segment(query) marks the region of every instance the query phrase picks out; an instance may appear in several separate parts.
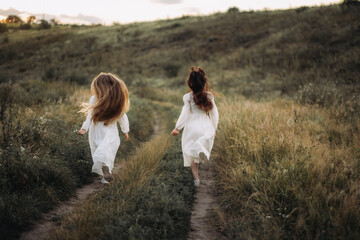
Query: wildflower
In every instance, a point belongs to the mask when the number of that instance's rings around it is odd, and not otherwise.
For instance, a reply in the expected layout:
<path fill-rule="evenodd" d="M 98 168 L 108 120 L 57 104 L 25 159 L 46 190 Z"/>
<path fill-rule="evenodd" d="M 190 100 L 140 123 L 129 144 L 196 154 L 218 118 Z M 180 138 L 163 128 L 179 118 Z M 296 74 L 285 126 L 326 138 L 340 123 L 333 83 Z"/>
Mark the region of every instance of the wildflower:
<path fill-rule="evenodd" d="M 24 152 L 25 150 L 25 148 L 21 146 L 20 148 L 21 152 Z"/>

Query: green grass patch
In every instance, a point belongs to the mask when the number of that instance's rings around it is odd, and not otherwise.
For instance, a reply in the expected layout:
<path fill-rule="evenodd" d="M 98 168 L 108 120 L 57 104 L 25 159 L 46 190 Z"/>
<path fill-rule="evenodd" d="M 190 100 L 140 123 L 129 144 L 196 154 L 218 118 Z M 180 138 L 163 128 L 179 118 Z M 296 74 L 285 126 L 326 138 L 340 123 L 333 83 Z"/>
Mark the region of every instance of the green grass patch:
<path fill-rule="evenodd" d="M 132 160 L 127 162 L 123 169 L 108 188 L 90 199 L 79 209 L 65 217 L 57 228 L 50 234 L 49 239 L 167 239 L 185 239 L 189 228 L 194 189 L 191 173 L 188 168 L 184 168 L 179 142 L 172 143 L 169 138 L 162 135 L 148 142 L 140 149 Z"/>
<path fill-rule="evenodd" d="M 337 100 L 345 102 L 357 96 L 359 91 L 360 35 L 358 30 L 360 11 L 356 7 L 349 9 L 336 4 L 327 6 L 272 11 L 243 12 L 232 9 L 225 13 L 218 13 L 206 16 L 190 17 L 159 21 L 107 26 L 72 28 L 64 26 L 56 26 L 51 29 L 38 31 L 28 30 L 4 33 L 1 39 L 0 63 L 3 67 L 0 73 L 0 82 L 12 79 L 16 81 L 40 78 L 46 81 L 73 82 L 85 84 L 100 71 L 112 72 L 123 78 L 131 88 L 143 88 L 147 82 L 153 87 L 183 88 L 190 66 L 202 66 L 207 72 L 211 85 L 221 92 L 231 94 L 240 94 L 248 97 L 259 98 L 278 96 L 299 97 L 302 102 L 327 105 Z M 145 94 L 151 95 L 154 93 L 144 90 Z"/>
<path fill-rule="evenodd" d="M 72 196 L 77 188 L 93 181 L 94 176 L 91 172 L 92 160 L 87 136 L 78 136 L 77 132 L 86 117 L 78 113 L 80 106 L 80 99 L 84 99 L 84 95 L 88 95 L 88 91 L 83 91 L 71 85 L 64 89 L 55 83 L 48 83 L 36 81 L 11 85 L 7 84 L 0 84 L 0 188 L 1 192 L 0 201 L 0 235 L 8 239 L 15 239 L 24 231 L 30 228 L 33 223 L 40 218 L 42 213 L 51 210 L 61 201 L 65 200 Z M 131 109 L 128 114 L 131 128 L 131 141 L 125 142 L 122 137 L 122 143 L 118 153 L 122 158 L 133 152 L 136 146 L 149 138 L 153 131 L 153 112 L 145 100 L 132 97 Z"/>

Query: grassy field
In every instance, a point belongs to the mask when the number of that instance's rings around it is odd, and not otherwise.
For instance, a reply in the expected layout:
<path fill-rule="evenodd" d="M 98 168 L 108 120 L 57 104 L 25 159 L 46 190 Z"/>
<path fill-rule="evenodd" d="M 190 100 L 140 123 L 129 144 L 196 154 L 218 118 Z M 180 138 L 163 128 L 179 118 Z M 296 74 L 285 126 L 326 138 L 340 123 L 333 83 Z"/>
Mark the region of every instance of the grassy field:
<path fill-rule="evenodd" d="M 109 188 L 88 200 L 81 208 L 65 217 L 49 237 L 49 239 L 185 239 L 190 223 L 190 210 L 192 205 L 194 188 L 190 171 L 183 168 L 179 142 L 174 146 L 168 136 L 161 135 L 146 143 L 126 165 Z"/>
<path fill-rule="evenodd" d="M 27 79 L 40 79 L 48 81 L 76 82 L 80 84 L 88 84 L 92 77 L 100 71 L 112 71 L 127 80 L 128 84 L 134 87 L 141 85 L 176 88 L 183 86 L 184 78 L 192 64 L 204 66 L 212 80 L 212 85 L 219 91 L 230 94 L 239 94 L 249 97 L 294 97 L 299 96 L 304 103 L 330 104 L 336 100 L 350 98 L 358 92 L 359 56 L 359 8 L 348 9 L 337 5 L 323 7 L 306 8 L 278 11 L 248 12 L 229 12 L 200 17 L 185 17 L 177 19 L 121 25 L 74 28 L 55 27 L 49 30 L 20 31 L 2 34 L 4 39 L 0 53 L 0 63 L 2 67 L 0 81 Z M 339 96 L 334 96 L 334 87 Z"/>
<path fill-rule="evenodd" d="M 30 81 L 14 84 L 1 84 L 0 89 L 1 94 L 0 105 L 1 132 L 0 141 L 1 145 L 0 152 L 0 179 L 1 183 L 0 210 L 0 235 L 8 239 L 16 238 L 21 232 L 29 228 L 32 222 L 40 218 L 42 212 L 48 211 L 61 201 L 66 200 L 74 194 L 76 188 L 84 184 L 92 182 L 94 177 L 91 173 L 92 162 L 87 137 L 81 137 L 76 134 L 85 118 L 79 112 L 80 102 L 87 102 L 90 91 L 73 84 L 55 83 L 46 83 L 39 81 Z M 151 108 L 145 104 L 145 100 L 131 96 L 132 108 L 128 115 L 131 120 L 132 133 L 130 142 L 126 142 L 122 139 L 119 159 L 126 159 L 131 152 L 152 134 L 154 121 Z"/>
<path fill-rule="evenodd" d="M 65 217 L 51 237 L 61 239 L 82 239 L 90 225 L 92 238 L 140 238 L 148 234 L 154 238 L 185 238 L 192 199 L 191 173 L 181 168 L 180 142 L 170 142 L 163 135 L 144 145 L 140 143 L 150 139 L 155 123 L 160 120 L 164 131 L 170 132 L 182 104 L 182 94 L 186 93 L 185 79 L 191 66 L 201 66 L 206 70 L 211 85 L 219 94 L 216 98 L 220 112 L 220 124 L 214 148 L 220 208 L 216 217 L 225 238 L 256 239 L 358 239 L 360 234 L 359 187 L 360 72 L 360 8 L 337 5 L 310 8 L 306 7 L 278 11 L 240 12 L 235 10 L 200 17 L 185 16 L 177 19 L 109 26 L 56 26 L 46 30 L 12 30 L 0 34 L 0 190 L 0 234 L 10 239 L 15 238 L 44 212 L 52 208 L 59 202 L 70 197 L 78 187 L 93 180 L 90 172 L 91 160 L 86 137 L 81 138 L 75 134 L 84 118 L 78 111 L 80 102 L 88 102 L 90 81 L 100 72 L 111 72 L 120 76 L 129 87 L 131 95 L 131 109 L 129 113 L 132 141 L 120 145 L 119 160 L 129 159 L 125 153 L 134 152 L 135 156 L 110 188 L 88 200 L 78 211 Z M 131 175 L 142 171 L 150 174 L 137 178 Z M 148 154 L 157 146 L 162 149 L 155 155 Z M 153 202 L 162 202 L 158 207 Z M 158 219 L 150 224 L 149 219 Z"/>
<path fill-rule="evenodd" d="M 267 102 L 255 102 L 239 98 L 222 102 L 219 107 L 222 118 L 215 150 L 219 200 L 223 211 L 219 212 L 217 217 L 220 222 L 223 233 L 230 239 L 247 239 L 251 238 L 262 239 L 358 239 L 360 235 L 359 183 L 360 165 L 360 118 L 351 123 L 342 115 L 343 108 L 324 109 L 317 106 L 304 106 L 288 100 L 278 100 Z"/>

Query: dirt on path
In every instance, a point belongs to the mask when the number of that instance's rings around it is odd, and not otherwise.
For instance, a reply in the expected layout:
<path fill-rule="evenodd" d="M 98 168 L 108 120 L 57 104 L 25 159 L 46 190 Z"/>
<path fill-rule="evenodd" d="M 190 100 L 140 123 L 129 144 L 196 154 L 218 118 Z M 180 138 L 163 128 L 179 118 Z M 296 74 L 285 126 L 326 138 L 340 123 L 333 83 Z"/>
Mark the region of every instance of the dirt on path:
<path fill-rule="evenodd" d="M 22 240 L 39 240 L 44 239 L 48 236 L 49 231 L 55 227 L 56 221 L 66 214 L 79 207 L 83 201 L 87 199 L 90 195 L 107 187 L 107 185 L 100 183 L 101 177 L 97 177 L 92 183 L 83 186 L 75 191 L 75 196 L 64 202 L 62 202 L 58 205 L 52 211 L 43 214 L 42 218 L 33 226 L 31 230 L 22 234 L 19 239 Z M 162 128 L 159 118 L 155 118 L 154 131 L 152 135 L 152 138 L 158 135 Z M 120 172 L 124 162 L 116 162 L 112 172 L 112 173 L 117 174 Z"/>
<path fill-rule="evenodd" d="M 54 209 L 48 213 L 44 213 L 41 220 L 34 225 L 30 231 L 26 232 L 21 235 L 20 240 L 38 240 L 45 239 L 52 228 L 55 227 L 56 221 L 66 214 L 70 212 L 80 206 L 82 202 L 90 196 L 90 195 L 107 187 L 107 185 L 100 182 L 101 177 L 96 177 L 92 183 L 83 186 L 75 191 L 75 196 L 64 202 L 62 202 Z M 121 169 L 124 162 L 119 162 L 121 163 L 116 163 L 113 169 L 113 174 L 117 174 Z"/>
<path fill-rule="evenodd" d="M 71 198 L 67 201 L 60 203 L 56 208 L 49 212 L 44 214 L 43 215 L 42 219 L 33 226 L 32 230 L 26 232 L 21 235 L 20 240 L 37 240 L 44 239 L 48 234 L 51 229 L 55 226 L 55 222 L 62 216 L 80 206 L 81 202 L 85 200 L 89 195 L 93 193 L 101 190 L 107 186 L 102 185 L 99 180 L 95 180 L 93 183 L 86 185 L 76 190 L 75 196 Z"/>
<path fill-rule="evenodd" d="M 218 207 L 216 200 L 215 179 L 215 173 L 211 162 L 209 163 L 200 164 L 199 174 L 200 176 L 200 186 L 196 190 L 195 199 L 191 213 L 191 226 L 188 235 L 187 240 L 202 240 L 221 239 L 221 235 L 217 232 L 217 227 L 213 225 L 212 221 L 214 212 Z"/>

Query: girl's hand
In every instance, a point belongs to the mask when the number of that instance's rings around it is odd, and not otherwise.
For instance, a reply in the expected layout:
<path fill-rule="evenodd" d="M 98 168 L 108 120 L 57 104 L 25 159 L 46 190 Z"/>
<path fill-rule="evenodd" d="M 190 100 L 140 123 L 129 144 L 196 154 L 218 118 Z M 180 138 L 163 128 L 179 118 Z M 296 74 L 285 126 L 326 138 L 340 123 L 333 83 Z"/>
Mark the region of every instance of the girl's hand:
<path fill-rule="evenodd" d="M 179 130 L 175 128 L 174 129 L 171 133 L 172 136 L 177 136 L 179 134 Z"/>
<path fill-rule="evenodd" d="M 83 135 L 87 132 L 86 131 L 85 129 L 81 129 L 78 131 L 78 135 Z"/>
<path fill-rule="evenodd" d="M 127 142 L 129 138 L 129 137 L 128 133 L 124 133 L 124 135 Z"/>

